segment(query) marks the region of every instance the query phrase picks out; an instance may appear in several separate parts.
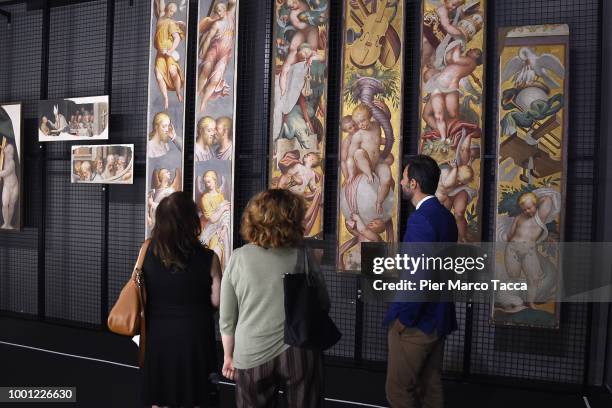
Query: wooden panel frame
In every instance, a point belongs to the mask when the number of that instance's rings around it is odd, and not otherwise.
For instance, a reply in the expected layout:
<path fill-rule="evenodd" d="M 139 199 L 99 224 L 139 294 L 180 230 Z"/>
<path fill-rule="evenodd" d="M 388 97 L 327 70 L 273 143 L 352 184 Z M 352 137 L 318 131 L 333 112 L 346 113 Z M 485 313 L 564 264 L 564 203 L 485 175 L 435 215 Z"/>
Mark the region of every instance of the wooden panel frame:
<path fill-rule="evenodd" d="M 529 290 L 524 296 L 496 294 L 492 302 L 490 317 L 492 324 L 538 328 L 558 329 L 560 320 L 559 287 L 560 268 L 562 261 L 560 249 L 555 245 L 564 241 L 568 131 L 569 70 L 569 28 L 566 24 L 500 28 L 499 65 L 500 69 L 498 130 L 495 220 L 496 243 L 496 279 L 527 282 Z M 533 241 L 525 242 L 520 228 L 534 222 L 541 230 Z M 519 255 L 526 250 L 534 250 L 539 271 L 526 272 L 526 258 Z M 541 118 L 535 119 L 532 115 L 537 106 Z M 509 268 L 518 271 L 513 278 L 508 272 Z M 533 70 L 525 64 L 528 59 Z M 529 114 L 533 119 L 525 120 Z M 517 259 L 514 263 L 507 259 Z M 547 302 L 537 302 L 545 298 Z"/>

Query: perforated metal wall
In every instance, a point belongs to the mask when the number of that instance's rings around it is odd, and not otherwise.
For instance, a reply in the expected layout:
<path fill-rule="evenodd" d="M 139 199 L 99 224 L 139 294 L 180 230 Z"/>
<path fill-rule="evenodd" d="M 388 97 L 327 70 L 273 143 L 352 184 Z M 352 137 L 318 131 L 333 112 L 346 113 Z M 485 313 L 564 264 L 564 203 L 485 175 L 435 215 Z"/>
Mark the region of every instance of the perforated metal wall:
<path fill-rule="evenodd" d="M 38 273 L 38 246 L 37 213 L 40 209 L 40 181 L 35 178 L 38 173 L 38 145 L 26 136 L 36 127 L 35 120 L 40 87 L 40 66 L 42 35 L 42 12 L 26 12 L 24 5 L 16 5 L 2 8 L 11 13 L 11 25 L 9 26 L 6 19 L 0 17 L 0 54 L 3 64 L 0 70 L 0 102 L 21 102 L 23 119 L 23 162 L 27 163 L 24 167 L 23 179 L 30 181 L 23 191 L 24 219 L 24 230 L 20 232 L 3 232 L 0 236 L 0 309 L 33 315 L 38 313 L 38 287 L 37 283 Z"/>
<path fill-rule="evenodd" d="M 70 183 L 70 142 L 47 143 L 46 217 L 45 234 L 46 310 L 47 317 L 99 325 L 100 320 L 101 254 L 104 227 L 103 216 L 104 194 L 100 185 L 76 185 Z M 77 5 L 51 8 L 50 16 L 48 99 L 100 95 L 105 94 L 106 44 L 106 1 L 93 1 Z"/>
<path fill-rule="evenodd" d="M 145 213 L 144 201 L 145 193 L 145 137 L 146 133 L 148 69 L 149 46 L 150 2 L 139 1 L 130 6 L 130 1 L 117 1 L 114 10 L 114 27 L 112 76 L 110 137 L 113 143 L 134 143 L 135 150 L 134 157 L 135 163 L 134 186 L 121 185 L 109 186 L 108 265 L 108 311 L 112 307 L 121 289 L 130 275 L 143 238 Z"/>
<path fill-rule="evenodd" d="M 594 232 L 592 210 L 595 198 L 594 191 L 594 158 L 598 128 L 601 40 L 600 35 L 601 17 L 600 2 L 596 0 L 584 0 L 578 1 L 564 0 L 550 1 L 515 0 L 500 2 L 490 2 L 489 27 L 500 27 L 532 24 L 567 23 L 570 28 L 570 75 L 568 153 L 566 207 L 566 241 L 592 241 Z M 587 304 L 567 304 L 562 306 L 560 330 L 554 331 L 514 328 L 496 328 L 489 325 L 490 305 L 475 305 L 472 332 L 473 339 L 471 357 L 472 373 L 555 381 L 569 383 L 579 383 L 583 381 L 589 316 Z M 496 31 L 489 35 L 489 82 L 487 98 L 492 109 L 487 114 L 487 129 L 494 129 L 497 112 L 496 85 L 499 78 L 498 62 L 494 59 L 498 41 Z M 496 160 L 489 160 L 487 164 L 488 174 L 488 199 L 485 203 L 491 221 L 494 208 L 494 173 Z M 489 156 L 494 158 L 496 146 L 495 131 L 487 131 L 486 151 Z M 489 225 L 488 239 L 494 237 L 492 221 Z"/>

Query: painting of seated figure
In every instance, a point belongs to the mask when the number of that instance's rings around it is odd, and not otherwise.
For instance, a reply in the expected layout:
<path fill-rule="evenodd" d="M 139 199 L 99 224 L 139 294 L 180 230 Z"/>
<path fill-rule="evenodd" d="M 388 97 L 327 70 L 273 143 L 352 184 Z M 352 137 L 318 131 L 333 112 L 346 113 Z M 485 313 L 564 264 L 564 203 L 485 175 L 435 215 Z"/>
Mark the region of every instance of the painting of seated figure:
<path fill-rule="evenodd" d="M 76 141 L 101 140 L 109 138 L 109 96 L 104 96 L 46 100 L 39 102 L 38 125 L 38 136 L 40 142 L 64 141 Z"/>

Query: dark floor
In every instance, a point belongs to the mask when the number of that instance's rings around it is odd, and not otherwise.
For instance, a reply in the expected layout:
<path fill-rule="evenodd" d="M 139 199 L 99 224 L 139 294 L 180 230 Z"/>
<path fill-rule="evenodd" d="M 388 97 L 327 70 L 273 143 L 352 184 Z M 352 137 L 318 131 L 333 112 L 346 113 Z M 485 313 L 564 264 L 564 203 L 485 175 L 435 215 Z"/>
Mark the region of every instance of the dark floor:
<path fill-rule="evenodd" d="M 136 347 L 130 340 L 111 334 L 0 317 L 0 386 L 77 386 L 77 404 L 67 404 L 63 406 L 96 407 L 139 407 L 138 392 L 138 370 L 129 366 L 135 366 Z M 446 408 L 472 407 L 477 408 L 535 408 L 550 407 L 561 408 L 586 407 L 582 392 L 536 391 L 500 386 L 446 381 Z M 382 372 L 338 367 L 326 367 L 326 387 L 327 407 L 386 406 L 384 395 L 384 376 Z M 612 408 L 612 395 L 602 389 L 593 389 L 587 396 L 591 408 Z M 19 347 L 5 343 L 18 344 L 125 364 L 128 367 Z M 233 386 L 223 384 L 222 389 L 222 407 L 234 407 Z M 53 404 L 36 404 L 45 407 L 62 406 Z M 0 403 L 0 407 L 8 406 Z"/>

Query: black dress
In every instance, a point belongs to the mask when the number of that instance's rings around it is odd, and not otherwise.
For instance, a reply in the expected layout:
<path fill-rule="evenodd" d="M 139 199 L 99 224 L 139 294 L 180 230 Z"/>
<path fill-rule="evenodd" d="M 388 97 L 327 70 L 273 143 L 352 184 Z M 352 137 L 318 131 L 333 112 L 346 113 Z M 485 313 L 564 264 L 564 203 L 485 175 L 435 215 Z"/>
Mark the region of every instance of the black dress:
<path fill-rule="evenodd" d="M 218 372 L 216 353 L 213 315 L 214 311 L 211 302 L 211 288 L 212 280 L 210 273 L 213 251 L 201 247 L 197 248 L 185 270 L 177 271 L 165 268 L 159 258 L 152 253 L 152 243 L 144 259 L 143 270 L 147 292 L 147 333 L 145 349 L 145 363 L 142 372 L 142 402 L 147 405 L 191 407 L 196 406 L 205 407 L 209 406 L 209 397 L 214 391 L 209 381 L 210 374 Z"/>

